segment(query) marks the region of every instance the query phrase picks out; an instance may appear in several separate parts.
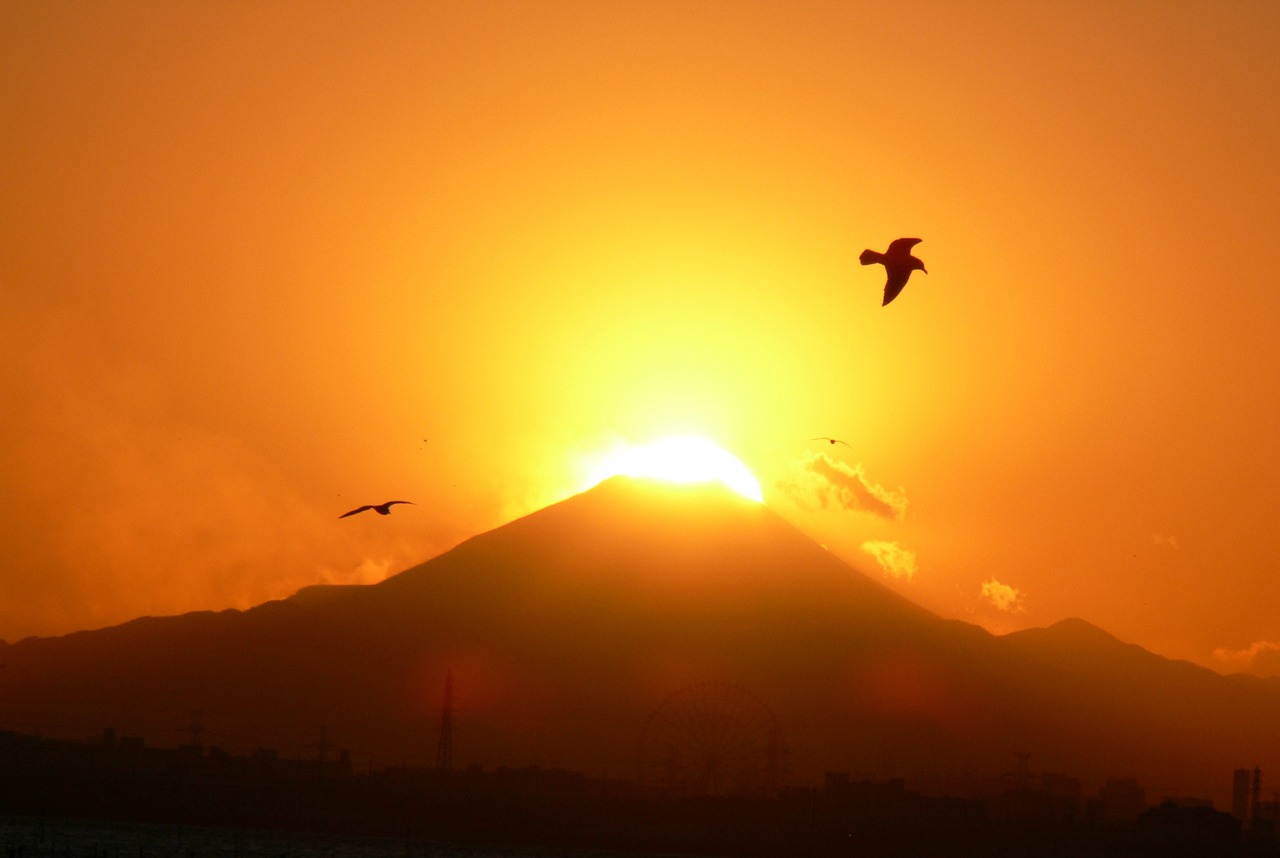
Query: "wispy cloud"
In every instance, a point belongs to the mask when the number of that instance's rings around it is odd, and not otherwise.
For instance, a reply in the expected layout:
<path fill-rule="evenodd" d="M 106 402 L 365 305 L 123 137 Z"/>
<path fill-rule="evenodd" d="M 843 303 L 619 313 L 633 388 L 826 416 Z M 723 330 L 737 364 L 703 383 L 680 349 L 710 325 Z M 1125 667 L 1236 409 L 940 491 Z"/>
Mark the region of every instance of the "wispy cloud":
<path fill-rule="evenodd" d="M 1280 676 L 1280 643 L 1267 640 L 1259 640 L 1240 650 L 1225 648 L 1215 649 L 1212 654 L 1230 670 L 1250 672 L 1265 676 Z"/>
<path fill-rule="evenodd" d="M 1179 538 L 1173 535 L 1152 534 L 1152 542 L 1158 546 L 1166 547 L 1176 551 L 1181 549 Z"/>
<path fill-rule="evenodd" d="M 904 518 L 908 501 L 903 488 L 891 490 L 869 480 L 861 462 L 851 466 L 830 458 L 822 453 L 809 455 L 802 464 L 802 476 L 798 479 L 779 482 L 779 487 L 801 506 L 808 508 L 828 508 L 833 505 L 849 511 L 864 512 L 889 520 L 900 520 Z"/>
<path fill-rule="evenodd" d="M 1025 608 L 1023 602 L 1023 593 L 1017 588 L 999 581 L 993 577 L 981 585 L 981 596 L 989 601 L 999 610 L 1012 613 L 1022 612 Z"/>
<path fill-rule="evenodd" d="M 893 541 L 867 541 L 862 543 L 861 547 L 863 551 L 875 558 L 885 572 L 895 578 L 903 578 L 912 579 L 917 569 L 915 553 L 905 548 Z"/>
<path fill-rule="evenodd" d="M 21 368 L 14 387 L 0 393 L 0 401 L 17 401 L 24 419 L 0 426 L 0 444 L 17 454 L 0 479 L 0 508 L 6 512 L 4 593 L 0 600 L 0 636 L 13 641 L 29 634 L 57 634 L 123 622 L 143 614 L 162 615 L 202 609 L 245 608 L 317 583 L 373 583 L 428 556 L 426 541 L 407 527 L 358 520 L 338 522 L 337 514 L 366 500 L 317 489 L 333 480 L 290 469 L 239 435 L 183 416 L 164 396 L 164 380 L 146 365 L 108 359 L 89 346 L 59 341 L 60 349 L 35 343 L 33 355 L 17 355 L 0 341 L 0 363 Z"/>

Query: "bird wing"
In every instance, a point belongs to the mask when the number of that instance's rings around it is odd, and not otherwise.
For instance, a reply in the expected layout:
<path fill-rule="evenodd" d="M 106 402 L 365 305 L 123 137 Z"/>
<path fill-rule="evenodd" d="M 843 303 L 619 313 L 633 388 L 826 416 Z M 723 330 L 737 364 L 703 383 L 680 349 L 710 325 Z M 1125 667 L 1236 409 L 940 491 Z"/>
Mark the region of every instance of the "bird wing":
<path fill-rule="evenodd" d="M 339 518 L 346 517 L 375 508 L 371 505 L 363 505 L 339 516 Z"/>
<path fill-rule="evenodd" d="M 889 276 L 885 284 L 884 295 L 882 306 L 886 305 L 896 298 L 905 286 L 910 275 L 910 269 L 894 267 L 889 269 Z"/>
<path fill-rule="evenodd" d="M 406 504 L 413 505 L 413 502 L 406 501 L 400 500 L 396 500 L 392 501 L 389 501 L 382 505 L 388 507 L 395 504 Z"/>
<path fill-rule="evenodd" d="M 919 238 L 900 238 L 891 242 L 886 252 L 886 255 L 894 256 L 899 255 L 905 256 L 909 254 L 914 245 L 919 243 L 923 240 Z"/>

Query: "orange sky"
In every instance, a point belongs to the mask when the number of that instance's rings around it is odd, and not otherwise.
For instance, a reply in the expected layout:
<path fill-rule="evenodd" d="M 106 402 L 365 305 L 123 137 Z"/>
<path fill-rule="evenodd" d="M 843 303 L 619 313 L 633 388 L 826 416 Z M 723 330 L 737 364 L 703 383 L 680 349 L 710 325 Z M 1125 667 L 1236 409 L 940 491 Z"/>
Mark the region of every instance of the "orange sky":
<path fill-rule="evenodd" d="M 850 562 L 933 610 L 1002 631 L 1080 616 L 1158 652 L 1226 669 L 1280 673 L 1280 582 L 1273 508 L 1280 486 L 1276 450 L 1280 228 L 1280 5 L 1269 2 L 970 3 L 524 2 L 91 3 L 21 0 L 0 6 L 0 450 L 0 638 L 55 634 L 155 614 L 254 604 L 317 582 L 374 581 L 579 489 L 592 461 L 617 444 L 701 433 L 735 453 L 760 479 L 767 503 Z M 909 234 L 927 267 L 889 308 L 879 307 L 884 269 L 858 266 L 858 253 Z M 351 506 L 395 497 L 417 501 L 391 515 L 336 519 Z M 810 442 L 815 434 L 845 438 L 853 449 Z"/>

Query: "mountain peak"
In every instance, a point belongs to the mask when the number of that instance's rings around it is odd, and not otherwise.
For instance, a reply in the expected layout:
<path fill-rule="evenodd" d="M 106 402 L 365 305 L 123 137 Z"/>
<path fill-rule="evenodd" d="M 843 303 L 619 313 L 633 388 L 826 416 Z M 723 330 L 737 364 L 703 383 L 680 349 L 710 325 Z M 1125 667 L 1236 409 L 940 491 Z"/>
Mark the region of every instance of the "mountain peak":
<path fill-rule="evenodd" d="M 554 515 L 586 516 L 602 525 L 623 525 L 629 521 L 648 521 L 655 518 L 671 523 L 685 519 L 705 524 L 708 520 L 732 517 L 777 518 L 776 514 L 763 505 L 740 495 L 719 482 L 678 483 L 653 478 L 618 475 L 609 478 L 582 492 L 511 522 L 515 524 L 524 519 L 547 519 Z"/>
<path fill-rule="evenodd" d="M 1098 626 L 1078 617 L 1069 617 L 1052 624 L 1045 629 L 1048 633 L 1074 641 L 1082 642 L 1093 641 L 1120 642 L 1118 638 Z"/>
<path fill-rule="evenodd" d="M 1142 650 L 1136 645 L 1125 643 L 1100 627 L 1076 617 L 1071 617 L 1056 622 L 1046 627 L 1029 628 L 1010 633 L 1003 636 L 1018 647 L 1031 647 L 1082 656 L 1086 653 L 1099 653 L 1121 650 Z"/>
<path fill-rule="evenodd" d="M 548 586 L 560 593 L 612 591 L 621 600 L 639 602 L 658 591 L 692 598 L 695 593 L 738 599 L 759 598 L 800 599 L 819 593 L 846 605 L 857 604 L 879 616 L 933 617 L 929 612 L 844 563 L 772 510 L 717 483 L 678 484 L 650 478 L 612 477 L 588 490 L 465 541 L 444 554 L 383 581 L 375 588 L 405 593 L 420 588 L 435 590 L 451 579 L 453 588 L 523 589 Z"/>

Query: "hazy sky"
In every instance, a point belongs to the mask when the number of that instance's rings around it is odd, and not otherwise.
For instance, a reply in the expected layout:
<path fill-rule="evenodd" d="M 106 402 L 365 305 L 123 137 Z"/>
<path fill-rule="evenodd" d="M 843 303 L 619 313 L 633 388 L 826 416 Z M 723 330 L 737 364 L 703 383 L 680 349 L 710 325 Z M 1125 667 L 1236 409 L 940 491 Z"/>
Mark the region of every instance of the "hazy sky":
<path fill-rule="evenodd" d="M 592 463 L 615 447 L 684 432 L 704 435 L 737 455 L 759 478 L 768 504 L 851 563 L 932 610 L 1001 632 L 1078 615 L 1154 651 L 1225 669 L 1280 673 L 1276 431 L 1280 418 L 1280 158 L 1280 5 L 1273 2 L 391 2 L 15 2 L 0 5 L 0 638 L 62 633 L 153 614 L 249 606 L 317 582 L 373 582 L 583 487 Z M 883 268 L 858 266 L 858 253 L 912 235 L 928 268 L 882 309 Z M 395 498 L 417 504 L 338 521 L 350 507 Z"/>

